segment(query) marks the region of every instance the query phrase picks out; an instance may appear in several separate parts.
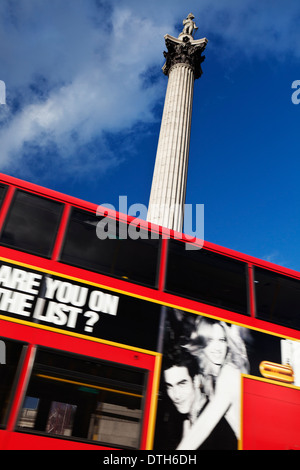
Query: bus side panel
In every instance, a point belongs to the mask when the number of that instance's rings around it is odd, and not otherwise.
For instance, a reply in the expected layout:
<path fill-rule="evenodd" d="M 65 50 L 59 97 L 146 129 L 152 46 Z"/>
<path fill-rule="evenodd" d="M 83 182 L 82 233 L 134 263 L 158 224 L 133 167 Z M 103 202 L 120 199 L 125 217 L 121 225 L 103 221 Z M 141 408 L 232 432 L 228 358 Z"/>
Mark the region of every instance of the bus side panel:
<path fill-rule="evenodd" d="M 300 389 L 298 388 L 277 383 L 260 380 L 254 378 L 244 377 L 243 381 L 242 434 L 242 450 L 293 450 L 300 449 L 300 435 L 299 431 L 300 413 Z"/>
<path fill-rule="evenodd" d="M 114 449 L 109 447 L 104 447 L 86 443 L 68 440 L 47 437 L 14 432 L 0 431 L 0 446 L 1 450 L 74 450 L 103 450 Z"/>

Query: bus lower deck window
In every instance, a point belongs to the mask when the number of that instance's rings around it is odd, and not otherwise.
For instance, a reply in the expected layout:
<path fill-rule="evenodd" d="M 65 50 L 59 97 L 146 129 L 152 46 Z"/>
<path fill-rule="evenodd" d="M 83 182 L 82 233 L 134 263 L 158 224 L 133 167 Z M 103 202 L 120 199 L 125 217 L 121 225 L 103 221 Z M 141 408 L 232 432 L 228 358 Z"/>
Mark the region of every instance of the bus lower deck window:
<path fill-rule="evenodd" d="M 55 437 L 67 437 L 96 442 L 105 446 L 111 446 L 134 449 L 139 448 L 146 381 L 146 372 L 137 368 L 129 367 L 114 363 L 102 362 L 96 359 L 86 358 L 40 349 L 38 351 L 18 424 L 18 429 L 28 432 L 32 431 Z"/>

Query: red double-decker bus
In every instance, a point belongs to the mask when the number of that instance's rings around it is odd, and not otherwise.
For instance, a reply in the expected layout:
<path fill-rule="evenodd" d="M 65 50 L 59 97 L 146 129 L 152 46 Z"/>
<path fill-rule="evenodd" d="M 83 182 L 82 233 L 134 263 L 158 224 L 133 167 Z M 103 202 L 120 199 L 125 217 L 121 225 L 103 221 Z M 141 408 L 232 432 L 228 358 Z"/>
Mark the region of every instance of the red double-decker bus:
<path fill-rule="evenodd" d="M 138 449 L 158 450 L 177 449 L 297 449 L 300 445 L 298 423 L 300 415 L 300 273 L 199 240 L 188 241 L 182 236 L 106 209 L 5 175 L 0 176 L 0 449 Z M 99 237 L 99 221 L 106 229 L 106 237 Z M 136 237 L 128 237 L 128 226 L 135 231 Z"/>

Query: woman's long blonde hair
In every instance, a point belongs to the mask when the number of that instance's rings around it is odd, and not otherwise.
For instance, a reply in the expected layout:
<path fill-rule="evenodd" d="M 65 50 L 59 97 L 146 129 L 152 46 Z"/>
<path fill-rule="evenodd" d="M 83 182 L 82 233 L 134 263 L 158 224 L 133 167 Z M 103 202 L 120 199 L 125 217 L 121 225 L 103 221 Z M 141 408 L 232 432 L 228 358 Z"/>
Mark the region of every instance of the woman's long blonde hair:
<path fill-rule="evenodd" d="M 204 352 L 209 336 L 208 331 L 216 324 L 220 325 L 223 329 L 227 345 L 227 349 L 224 364 L 220 367 L 222 367 L 226 364 L 230 364 L 238 369 L 242 373 L 249 373 L 249 364 L 245 344 L 241 335 L 241 331 L 239 327 L 235 325 L 228 326 L 225 322 L 205 317 L 198 317 L 195 323 L 195 328 L 191 335 L 190 341 L 185 346 L 191 353 L 197 357 L 202 378 L 202 387 L 204 392 L 208 397 L 214 392 L 214 385 L 216 378 L 215 372 L 211 363 Z"/>

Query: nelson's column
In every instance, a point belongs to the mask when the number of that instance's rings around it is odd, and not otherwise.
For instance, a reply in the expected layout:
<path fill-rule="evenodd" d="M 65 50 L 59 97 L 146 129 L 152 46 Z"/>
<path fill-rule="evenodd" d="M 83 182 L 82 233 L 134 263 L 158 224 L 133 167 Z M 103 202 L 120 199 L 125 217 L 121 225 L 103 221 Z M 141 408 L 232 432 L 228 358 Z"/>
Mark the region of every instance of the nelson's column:
<path fill-rule="evenodd" d="M 200 77 L 202 73 L 201 64 L 205 57 L 201 55 L 205 48 L 208 41 L 205 37 L 196 41 L 193 37 L 194 33 L 197 28 L 194 21 L 194 16 L 190 13 L 183 23 L 183 29 L 177 38 L 168 35 L 164 36 L 167 50 L 164 54 L 166 61 L 162 69 L 164 74 L 168 76 L 168 81 L 157 151 L 147 217 L 148 221 L 182 233 L 186 191 L 188 160 L 189 156 L 190 134 L 193 99 L 194 80 Z"/>

